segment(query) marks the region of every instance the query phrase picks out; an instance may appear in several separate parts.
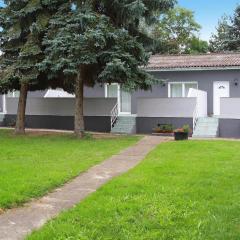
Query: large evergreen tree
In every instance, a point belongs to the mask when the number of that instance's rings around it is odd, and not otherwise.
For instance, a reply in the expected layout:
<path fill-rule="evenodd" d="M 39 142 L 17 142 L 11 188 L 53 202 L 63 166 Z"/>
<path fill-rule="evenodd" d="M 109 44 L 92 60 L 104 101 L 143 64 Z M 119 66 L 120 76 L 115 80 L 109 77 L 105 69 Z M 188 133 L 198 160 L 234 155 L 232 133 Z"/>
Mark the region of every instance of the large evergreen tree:
<path fill-rule="evenodd" d="M 227 50 L 228 52 L 229 48 L 228 43 L 230 36 L 230 27 L 229 23 L 230 21 L 228 17 L 226 16 L 224 16 L 218 23 L 218 25 L 216 29 L 216 34 L 213 34 L 210 40 L 210 51 L 213 52 L 221 52 Z"/>
<path fill-rule="evenodd" d="M 238 6 L 235 10 L 234 15 L 231 19 L 231 23 L 229 29 L 229 37 L 227 42 L 228 48 L 231 51 L 239 51 L 240 49 L 240 6 Z"/>
<path fill-rule="evenodd" d="M 144 89 L 149 89 L 154 81 L 153 77 L 145 72 L 141 67 L 147 64 L 150 54 L 145 49 L 149 43 L 146 37 L 140 30 L 140 25 L 143 20 L 148 25 L 153 23 L 157 20 L 160 13 L 174 6 L 175 0 L 117 0 L 113 1 L 105 0 L 78 0 L 64 3 L 59 10 L 55 17 L 51 19 L 51 23 L 44 41 L 46 58 L 41 65 L 41 70 L 49 72 L 49 79 L 64 75 L 65 81 L 65 88 L 71 90 L 74 86 L 75 98 L 75 134 L 81 138 L 84 132 L 83 105 L 83 94 L 84 84 L 94 86 L 97 82 L 102 83 L 119 83 L 126 89 L 131 90 L 139 88 Z"/>
<path fill-rule="evenodd" d="M 1 29 L 0 34 L 0 48 L 3 54 L 1 57 L 1 66 L 2 72 L 0 80 L 0 91 L 3 93 L 16 90 L 20 90 L 20 94 L 18 108 L 15 132 L 18 134 L 24 133 L 25 129 L 25 110 L 28 90 L 45 89 L 48 85 L 48 84 L 41 75 L 41 73 L 38 68 L 38 65 L 44 58 L 42 39 L 50 18 L 58 9 L 58 6 L 62 4 L 63 0 L 25 0 L 23 1 L 9 0 L 4 1 L 5 6 L 0 9 L 0 25 Z"/>
<path fill-rule="evenodd" d="M 224 16 L 219 22 L 218 26 L 216 30 L 217 30 L 216 34 L 213 34 L 210 43 L 211 51 L 215 52 L 230 51 L 240 51 L 240 6 L 239 6 L 235 9 L 233 17 L 230 17 Z"/>

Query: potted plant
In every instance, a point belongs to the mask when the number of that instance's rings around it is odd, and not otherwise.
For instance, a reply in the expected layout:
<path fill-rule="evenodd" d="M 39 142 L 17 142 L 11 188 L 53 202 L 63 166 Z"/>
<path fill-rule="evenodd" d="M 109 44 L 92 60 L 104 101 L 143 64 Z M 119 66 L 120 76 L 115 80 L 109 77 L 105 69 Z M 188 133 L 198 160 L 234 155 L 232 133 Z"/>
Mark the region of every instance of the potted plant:
<path fill-rule="evenodd" d="M 153 128 L 153 132 L 156 134 L 161 135 L 171 135 L 173 133 L 173 129 L 174 129 L 172 124 L 157 124 L 157 127 Z"/>
<path fill-rule="evenodd" d="M 191 131 L 191 129 L 189 125 L 185 125 L 181 128 L 179 128 L 174 130 L 174 134 L 175 140 L 188 140 L 189 134 Z"/>

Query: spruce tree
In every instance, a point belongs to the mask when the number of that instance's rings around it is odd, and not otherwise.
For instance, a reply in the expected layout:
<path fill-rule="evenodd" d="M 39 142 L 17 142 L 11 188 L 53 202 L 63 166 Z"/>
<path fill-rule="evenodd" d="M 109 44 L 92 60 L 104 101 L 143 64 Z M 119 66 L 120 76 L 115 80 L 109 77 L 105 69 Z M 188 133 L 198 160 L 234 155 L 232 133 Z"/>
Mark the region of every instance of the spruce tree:
<path fill-rule="evenodd" d="M 141 31 L 140 25 L 143 20 L 147 26 L 157 21 L 160 12 L 165 11 L 172 7 L 176 1 L 156 0 L 117 0 L 113 1 L 105 0 L 78 0 L 64 3 L 61 7 L 56 15 L 51 19 L 49 28 L 44 40 L 45 52 L 46 57 L 41 65 L 41 70 L 49 73 L 47 77 L 56 79 L 59 76 L 64 75 L 66 89 L 74 87 L 75 97 L 75 122 L 74 126 L 76 136 L 82 137 L 84 133 L 83 98 L 83 93 L 84 85 L 94 86 L 97 83 L 118 83 L 127 90 L 142 89 L 150 89 L 155 79 L 149 74 L 144 71 L 142 67 L 147 64 L 150 54 L 145 50 L 149 44 L 146 40 L 145 36 Z"/>
<path fill-rule="evenodd" d="M 218 23 L 218 25 L 216 29 L 216 34 L 213 34 L 210 40 L 210 51 L 213 52 L 220 52 L 227 51 L 229 50 L 229 46 L 228 44 L 230 36 L 230 31 L 229 18 L 226 16 L 224 16 Z"/>
<path fill-rule="evenodd" d="M 234 15 L 231 19 L 231 23 L 229 29 L 229 37 L 227 41 L 228 49 L 228 50 L 233 51 L 240 51 L 240 6 L 238 6 L 235 10 Z"/>
<path fill-rule="evenodd" d="M 240 51 L 240 6 L 238 6 L 235 10 L 233 16 L 231 17 L 224 16 L 221 21 L 219 21 L 216 34 L 212 35 L 212 37 L 210 41 L 210 45 L 211 51 L 215 52 L 230 51 Z"/>
<path fill-rule="evenodd" d="M 45 89 L 48 85 L 44 78 L 41 79 L 41 74 L 38 68 L 38 65 L 44 58 L 42 39 L 46 30 L 51 15 L 57 11 L 59 5 L 61 5 L 64 1 L 38 0 L 19 1 L 13 0 L 4 1 L 5 6 L 0 9 L 0 25 L 1 29 L 0 34 L 0 48 L 3 54 L 1 57 L 1 61 L 2 75 L 0 81 L 0 90 L 2 93 L 6 93 L 10 91 L 19 90 L 20 94 L 18 106 L 17 118 L 15 132 L 17 134 L 21 134 L 25 132 L 25 110 L 28 90 Z"/>

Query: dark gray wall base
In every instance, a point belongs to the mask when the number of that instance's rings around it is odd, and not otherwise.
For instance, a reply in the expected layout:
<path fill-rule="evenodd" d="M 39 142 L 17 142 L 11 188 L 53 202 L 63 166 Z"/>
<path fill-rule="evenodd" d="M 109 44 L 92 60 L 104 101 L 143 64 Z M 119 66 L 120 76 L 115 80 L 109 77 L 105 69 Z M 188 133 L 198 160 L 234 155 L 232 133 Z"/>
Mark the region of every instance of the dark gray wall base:
<path fill-rule="evenodd" d="M 73 130 L 74 128 L 74 117 L 72 116 L 49 116 L 31 115 L 27 115 L 26 118 L 26 127 L 29 128 L 37 128 L 50 129 L 69 130 Z M 84 116 L 85 124 L 85 130 L 87 131 L 106 132 L 110 132 L 111 130 L 111 120 L 110 116 L 86 116 L 85 118 Z M 13 126 L 15 123 L 16 119 L 16 115 L 11 115 L 7 114 L 6 116 L 5 114 L 4 125 L 7 126 Z"/>
<path fill-rule="evenodd" d="M 229 138 L 240 138 L 240 119 L 219 119 L 219 133 L 220 137 Z"/>
<path fill-rule="evenodd" d="M 151 117 L 137 117 L 137 133 L 150 133 L 154 132 L 151 130 L 157 126 L 157 124 L 171 124 L 175 127 L 173 128 L 179 128 L 186 124 L 188 124 L 192 129 L 193 125 L 193 119 L 191 118 L 169 118 Z"/>

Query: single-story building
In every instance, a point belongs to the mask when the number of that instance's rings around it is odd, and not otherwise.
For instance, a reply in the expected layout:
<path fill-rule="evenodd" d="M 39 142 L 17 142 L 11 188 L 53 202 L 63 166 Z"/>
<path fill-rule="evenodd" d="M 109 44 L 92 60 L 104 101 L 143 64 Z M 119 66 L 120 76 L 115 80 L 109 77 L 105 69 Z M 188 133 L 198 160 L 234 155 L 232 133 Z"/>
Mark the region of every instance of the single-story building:
<path fill-rule="evenodd" d="M 146 69 L 150 73 L 162 81 L 159 85 L 152 86 L 152 90 L 146 91 L 139 90 L 131 93 L 123 91 L 118 84 L 104 85 L 97 85 L 93 88 L 85 87 L 84 92 L 85 96 L 84 111 L 85 116 L 86 130 L 108 132 L 141 133 L 151 133 L 153 128 L 160 124 L 172 124 L 175 128 L 180 127 L 185 124 L 189 124 L 193 130 L 193 136 L 198 137 L 229 137 L 240 138 L 240 53 L 224 53 L 220 54 L 186 55 L 156 55 L 152 56 Z M 28 94 L 26 127 L 37 128 L 66 129 L 73 129 L 74 101 L 74 96 L 66 93 L 61 90 L 50 90 L 42 92 L 32 92 Z M 4 126 L 13 125 L 16 117 L 17 105 L 18 98 L 17 93 L 12 93 L 0 97 L 0 120 Z"/>

